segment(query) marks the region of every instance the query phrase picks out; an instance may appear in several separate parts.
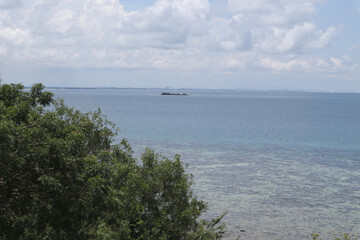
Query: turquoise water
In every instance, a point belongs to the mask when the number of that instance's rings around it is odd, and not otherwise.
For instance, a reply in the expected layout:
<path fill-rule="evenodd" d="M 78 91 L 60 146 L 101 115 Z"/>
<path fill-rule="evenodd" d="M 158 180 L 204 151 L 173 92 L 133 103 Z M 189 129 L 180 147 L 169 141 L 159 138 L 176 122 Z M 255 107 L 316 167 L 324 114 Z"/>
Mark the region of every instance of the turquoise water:
<path fill-rule="evenodd" d="M 209 203 L 209 210 L 203 217 L 210 218 L 228 211 L 225 219 L 229 227 L 228 239 L 234 239 L 240 234 L 242 239 L 310 239 L 310 233 L 321 232 L 324 239 L 332 239 L 332 235 L 342 232 L 349 232 L 360 236 L 360 94 L 320 93 L 211 91 L 199 90 L 186 91 L 190 96 L 160 96 L 161 90 L 77 89 L 56 89 L 52 91 L 59 97 L 64 97 L 67 104 L 74 106 L 82 111 L 94 111 L 99 107 L 122 130 L 115 141 L 125 138 L 129 140 L 138 156 L 147 145 L 170 158 L 177 153 L 181 154 L 183 162 L 188 164 L 187 171 L 193 174 L 195 182 L 194 191 L 197 196 Z"/>

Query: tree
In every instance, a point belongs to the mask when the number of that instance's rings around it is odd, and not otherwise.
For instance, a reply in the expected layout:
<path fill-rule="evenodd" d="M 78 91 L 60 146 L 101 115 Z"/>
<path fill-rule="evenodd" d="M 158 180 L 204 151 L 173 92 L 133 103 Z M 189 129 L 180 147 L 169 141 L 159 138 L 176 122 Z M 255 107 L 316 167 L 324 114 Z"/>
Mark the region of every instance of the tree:
<path fill-rule="evenodd" d="M 140 162 L 132 156 L 133 152 L 129 144 L 124 140 L 114 148 L 110 146 L 116 131 L 113 124 L 99 110 L 91 113 L 82 113 L 65 105 L 63 100 L 53 100 L 53 94 L 44 90 L 43 84 L 35 84 L 30 91 L 25 91 L 23 86 L 18 84 L 0 85 L 0 239 L 220 239 L 224 233 L 224 225 L 219 223 L 222 216 L 209 222 L 199 219 L 200 215 L 207 207 L 205 202 L 196 199 L 191 192 L 192 178 L 186 172 L 177 154 L 172 161 L 146 148 Z"/>

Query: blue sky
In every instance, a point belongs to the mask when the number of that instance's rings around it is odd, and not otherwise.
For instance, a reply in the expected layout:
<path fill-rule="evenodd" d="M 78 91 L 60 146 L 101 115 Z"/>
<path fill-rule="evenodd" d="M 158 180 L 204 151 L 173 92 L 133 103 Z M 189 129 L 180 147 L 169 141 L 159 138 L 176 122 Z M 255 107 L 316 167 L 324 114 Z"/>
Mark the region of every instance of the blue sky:
<path fill-rule="evenodd" d="M 29 86 L 36 82 L 42 82 L 47 86 L 90 87 L 151 87 L 270 90 L 287 89 L 291 90 L 360 92 L 360 0 L 211 0 L 161 0 L 155 1 L 133 0 L 0 0 L 0 70 L 4 83 L 19 82 Z"/>

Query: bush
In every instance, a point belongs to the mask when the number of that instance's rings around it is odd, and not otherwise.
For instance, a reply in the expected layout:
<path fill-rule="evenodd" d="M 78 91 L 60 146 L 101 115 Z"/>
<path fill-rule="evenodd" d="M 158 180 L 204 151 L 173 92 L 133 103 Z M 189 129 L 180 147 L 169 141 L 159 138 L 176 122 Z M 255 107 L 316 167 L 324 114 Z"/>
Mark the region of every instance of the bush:
<path fill-rule="evenodd" d="M 358 240 L 358 238 L 353 236 L 353 237 L 347 233 L 342 233 L 344 234 L 340 234 L 340 238 L 339 236 L 335 236 L 334 239 L 335 240 Z M 314 232 L 311 236 L 313 240 L 322 240 L 322 238 L 320 238 L 320 234 L 315 233 Z"/>
<path fill-rule="evenodd" d="M 149 149 L 145 149 L 140 161 L 136 160 L 128 143 L 124 140 L 112 149 L 110 145 L 116 133 L 114 126 L 99 110 L 91 113 L 82 113 L 66 106 L 62 100 L 53 101 L 53 93 L 44 91 L 43 85 L 35 84 L 30 91 L 25 91 L 22 85 L 4 85 L 0 89 L 0 239 L 157 239 L 220 239 L 224 233 L 224 225 L 219 224 L 222 217 L 208 222 L 199 219 L 202 212 L 206 210 L 206 204 L 193 196 L 191 189 L 192 181 L 191 176 L 186 173 L 178 155 L 171 160 L 161 156 Z"/>

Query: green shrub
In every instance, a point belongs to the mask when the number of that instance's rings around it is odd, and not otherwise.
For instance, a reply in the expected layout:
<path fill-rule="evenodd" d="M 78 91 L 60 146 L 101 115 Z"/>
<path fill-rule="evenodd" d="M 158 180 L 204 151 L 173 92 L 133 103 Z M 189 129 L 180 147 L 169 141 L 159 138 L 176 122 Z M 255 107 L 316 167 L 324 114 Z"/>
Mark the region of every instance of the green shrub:
<path fill-rule="evenodd" d="M 208 206 L 194 197 L 191 190 L 192 178 L 186 173 L 178 155 L 172 161 L 146 148 L 140 160 L 134 159 L 132 149 L 125 140 L 113 148 L 109 147 L 116 133 L 114 126 L 99 110 L 91 113 L 82 113 L 66 106 L 62 100 L 54 101 L 52 93 L 43 91 L 44 87 L 40 84 L 34 85 L 30 91 L 25 91 L 22 85 L 0 85 L 0 239 L 155 239 L 220 239 L 224 233 L 224 225 L 220 224 L 221 217 L 210 222 L 198 219 Z"/>

